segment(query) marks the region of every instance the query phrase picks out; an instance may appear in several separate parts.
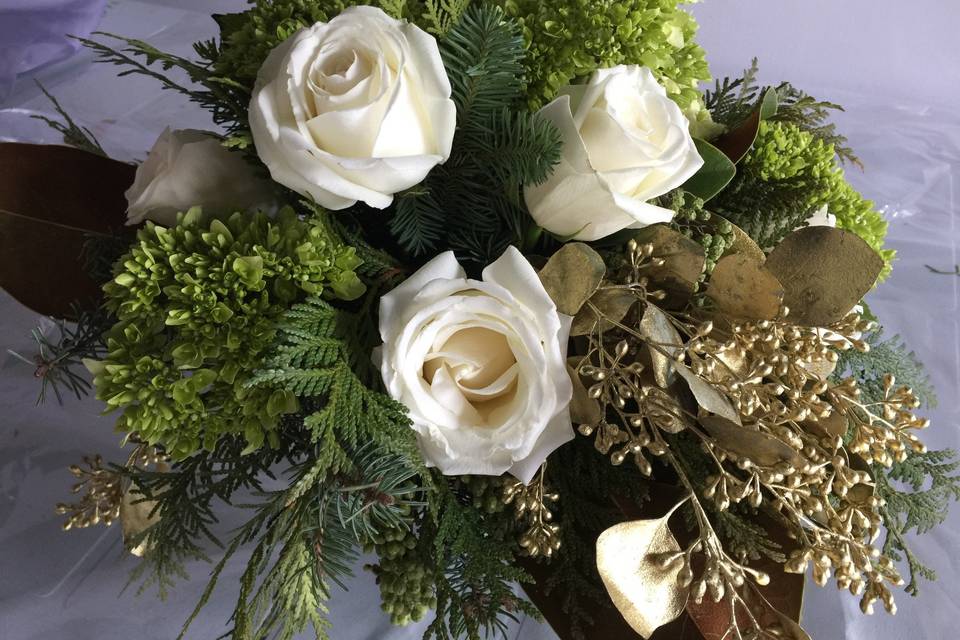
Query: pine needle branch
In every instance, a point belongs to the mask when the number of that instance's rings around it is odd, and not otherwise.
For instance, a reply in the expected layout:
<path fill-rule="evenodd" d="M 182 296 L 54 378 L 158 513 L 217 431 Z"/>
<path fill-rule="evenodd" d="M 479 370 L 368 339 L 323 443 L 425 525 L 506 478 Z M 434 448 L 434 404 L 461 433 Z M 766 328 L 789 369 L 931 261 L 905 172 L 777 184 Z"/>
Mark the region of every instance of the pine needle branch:
<path fill-rule="evenodd" d="M 55 110 L 62 119 L 62 122 L 43 115 L 32 115 L 31 118 L 41 120 L 62 135 L 63 143 L 69 146 L 102 156 L 107 157 L 106 153 L 94 135 L 88 128 L 78 125 L 64 109 L 54 96 L 50 93 L 46 89 L 40 82 L 35 80 L 36 84 L 52 104 Z"/>

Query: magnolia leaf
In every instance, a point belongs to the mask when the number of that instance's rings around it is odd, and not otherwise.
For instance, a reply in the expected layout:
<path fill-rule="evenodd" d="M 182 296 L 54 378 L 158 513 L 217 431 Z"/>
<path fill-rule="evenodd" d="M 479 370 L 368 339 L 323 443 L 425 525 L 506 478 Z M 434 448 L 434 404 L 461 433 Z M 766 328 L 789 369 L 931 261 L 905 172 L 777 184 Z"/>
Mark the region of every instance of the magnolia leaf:
<path fill-rule="evenodd" d="M 657 266 L 651 266 L 644 269 L 644 275 L 649 277 L 655 288 L 665 291 L 668 296 L 660 303 L 667 308 L 678 308 L 684 306 L 696 289 L 697 283 L 703 271 L 705 262 L 705 251 L 702 245 L 663 224 L 657 224 L 646 227 L 638 232 L 633 238 L 640 244 L 650 244 L 654 247 L 651 257 L 662 259 L 664 264 Z"/>
<path fill-rule="evenodd" d="M 703 410 L 724 418 L 728 421 L 735 423 L 738 427 L 742 423 L 739 414 L 730 402 L 728 398 L 719 391 L 710 383 L 694 373 L 690 368 L 679 363 L 676 367 L 677 373 L 686 381 L 698 404 Z"/>
<path fill-rule="evenodd" d="M 131 231 L 125 228 L 126 208 L 125 190 L 133 183 L 135 167 L 88 152 L 64 146 L 0 143 L 0 247 L 0 286 L 20 302 L 38 313 L 63 318 L 71 317 L 73 303 L 100 300 L 100 286 L 87 276 L 81 256 L 89 238 L 98 236 L 106 238 Z"/>
<path fill-rule="evenodd" d="M 144 495 L 131 485 L 123 494 L 119 509 L 122 532 L 124 543 L 130 553 L 135 556 L 142 557 L 149 549 L 149 540 L 143 539 L 141 535 L 160 520 L 159 513 L 151 513 L 157 505 L 157 501 L 144 499 Z"/>
<path fill-rule="evenodd" d="M 699 422 L 719 447 L 728 452 L 747 459 L 754 463 L 763 467 L 772 467 L 785 462 L 798 469 L 803 465 L 803 460 L 793 448 L 776 438 L 753 428 L 742 426 L 720 415 L 700 416 Z"/>
<path fill-rule="evenodd" d="M 620 523 L 602 532 L 596 542 L 597 568 L 612 601 L 634 631 L 648 638 L 656 629 L 678 617 L 684 610 L 688 596 L 688 589 L 680 585 L 677 578 L 683 563 L 675 563 L 663 566 L 662 555 L 680 552 L 680 547 L 669 528 L 668 520 L 679 504 L 663 517 L 650 520 L 640 520 Z"/>
<path fill-rule="evenodd" d="M 545 289 L 557 306 L 559 312 L 574 317 L 598 289 L 606 272 L 606 267 L 600 255 L 588 245 L 576 241 L 565 245 L 550 258 L 539 274 Z"/>
<path fill-rule="evenodd" d="M 784 295 L 784 288 L 773 274 L 754 258 L 745 254 L 732 254 L 719 259 L 711 276 L 706 293 L 721 312 L 731 317 L 758 320 L 772 319 L 778 315 Z"/>
<path fill-rule="evenodd" d="M 588 305 L 584 305 L 574 318 L 571 328 L 570 336 L 577 336 L 586 335 L 594 332 L 599 320 L 604 331 L 614 327 L 614 323 L 620 323 L 638 300 L 637 296 L 628 289 L 615 287 L 601 287 L 590 299 Z M 602 321 L 598 314 L 598 310 L 603 316 Z"/>
<path fill-rule="evenodd" d="M 863 297 L 872 288 L 884 265 L 883 259 L 860 238 L 852 232 L 824 226 L 802 228 L 789 234 L 768 256 L 765 266 L 784 286 L 784 304 L 790 308 L 790 321 L 801 325 L 828 326 L 842 319 Z"/>
<path fill-rule="evenodd" d="M 731 162 L 735 164 L 739 163 L 752 147 L 757 137 L 761 120 L 761 112 L 759 107 L 751 113 L 739 126 L 727 130 L 724 134 L 713 140 L 713 144 L 729 158 Z"/>
<path fill-rule="evenodd" d="M 576 366 L 583 360 L 578 357 L 570 357 L 567 362 L 567 371 L 573 384 L 573 395 L 569 406 L 571 421 L 576 425 L 595 425 L 599 423 L 602 417 L 600 405 L 597 399 L 590 397 L 586 388 L 576 370 Z"/>
<path fill-rule="evenodd" d="M 686 182 L 681 188 L 707 202 L 723 190 L 730 182 L 736 174 L 736 169 L 735 165 L 726 154 L 718 149 L 713 145 L 703 140 L 694 138 L 697 149 L 704 161 L 704 164 L 697 173 Z"/>
<path fill-rule="evenodd" d="M 676 360 L 683 351 L 684 342 L 667 315 L 657 307 L 648 303 L 639 327 L 640 332 L 647 342 L 651 358 L 654 377 L 656 384 L 662 388 L 669 387 L 673 379 L 673 371 Z"/>

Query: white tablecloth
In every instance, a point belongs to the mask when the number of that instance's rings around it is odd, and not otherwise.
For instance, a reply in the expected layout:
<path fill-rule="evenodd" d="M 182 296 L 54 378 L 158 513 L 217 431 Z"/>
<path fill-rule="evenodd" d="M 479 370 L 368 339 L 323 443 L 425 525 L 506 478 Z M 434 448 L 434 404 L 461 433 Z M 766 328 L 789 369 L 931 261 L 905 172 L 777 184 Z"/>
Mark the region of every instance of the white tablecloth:
<path fill-rule="evenodd" d="M 903 18 L 867 22 L 866 33 L 835 19 L 822 19 L 804 7 L 825 4 L 791 0 L 769 8 L 756 2 L 716 2 L 697 9 L 717 76 L 743 68 L 753 35 L 767 55 L 764 79 L 773 81 L 792 76 L 809 80 L 803 87 L 815 94 L 825 86 L 842 86 L 844 76 L 832 69 L 824 71 L 821 85 L 815 64 L 849 64 L 857 92 L 833 90 L 822 96 L 848 106 L 839 122 L 866 166 L 866 172 L 850 171 L 853 183 L 885 209 L 891 220 L 890 244 L 900 252 L 893 276 L 869 301 L 891 333 L 900 333 L 927 365 L 940 393 L 940 407 L 929 414 L 934 424 L 925 435 L 932 448 L 958 447 L 960 352 L 957 317 L 959 277 L 929 274 L 925 263 L 949 270 L 960 261 L 957 198 L 960 187 L 960 118 L 955 111 L 929 105 L 957 96 L 957 41 L 923 42 L 914 62 L 941 48 L 949 58 L 936 61 L 949 83 L 934 86 L 928 94 L 914 89 L 905 101 L 895 87 L 880 82 L 870 95 L 858 70 L 878 56 L 895 59 L 892 68 L 905 74 L 910 67 L 908 39 L 928 31 L 936 35 L 943 18 L 957 17 L 953 8 L 915 13 L 919 26 L 903 25 Z M 39 319 L 0 291 L 0 539 L 0 640 L 58 640 L 166 639 L 174 638 L 205 584 L 207 566 L 190 566 L 193 580 L 180 586 L 166 603 L 121 592 L 134 561 L 122 551 L 117 527 L 63 533 L 52 505 L 65 499 L 72 479 L 66 467 L 91 451 L 119 458 L 111 418 L 99 417 L 99 404 L 92 400 L 35 406 L 38 385 L 30 368 L 6 353 L 5 348 L 31 354 L 30 330 Z M 91 64 L 93 55 L 83 52 L 72 58 L 34 73 L 78 121 L 91 128 L 111 154 L 122 159 L 141 158 L 164 126 L 210 128 L 207 114 L 146 78 L 115 78 L 115 67 Z M 958 637 L 958 533 L 960 509 L 956 509 L 945 525 L 916 542 L 916 552 L 939 568 L 940 582 L 922 585 L 921 598 L 899 597 L 900 614 L 893 618 L 881 613 L 869 618 L 860 615 L 856 600 L 831 588 L 808 587 L 803 622 L 815 639 L 939 640 Z M 101 29 L 147 40 L 162 49 L 188 55 L 191 42 L 216 33 L 208 14 L 241 9 L 242 0 L 112 0 Z M 349 640 L 420 638 L 425 624 L 396 629 L 379 610 L 379 595 L 370 575 L 359 568 L 348 593 L 337 592 L 332 602 L 333 638 Z M 48 104 L 30 79 L 22 77 L 8 100 L 0 106 L 0 139 L 56 143 L 59 137 L 29 114 L 51 112 Z M 223 586 L 187 637 L 211 639 L 222 633 L 235 597 L 235 569 L 220 580 Z M 792 48 L 778 49 L 777 32 L 764 32 L 769 18 L 780 14 L 797 34 L 818 29 L 816 57 Z M 548 628 L 525 619 L 512 627 L 509 637 L 536 640 L 556 638 Z M 231 514 L 224 528 L 239 521 Z"/>

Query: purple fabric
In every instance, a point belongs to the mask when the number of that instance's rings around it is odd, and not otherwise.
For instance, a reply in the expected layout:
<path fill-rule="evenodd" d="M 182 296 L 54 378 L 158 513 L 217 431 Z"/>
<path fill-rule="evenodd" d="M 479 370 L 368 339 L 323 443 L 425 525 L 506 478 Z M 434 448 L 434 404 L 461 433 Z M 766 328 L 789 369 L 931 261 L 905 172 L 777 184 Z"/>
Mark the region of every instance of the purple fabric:
<path fill-rule="evenodd" d="M 95 29 L 103 14 L 107 0 L 0 0 L 0 104 L 11 94 L 17 75 L 65 58 L 76 52 L 80 45 L 76 40 L 70 39 L 69 35 L 86 37 Z"/>

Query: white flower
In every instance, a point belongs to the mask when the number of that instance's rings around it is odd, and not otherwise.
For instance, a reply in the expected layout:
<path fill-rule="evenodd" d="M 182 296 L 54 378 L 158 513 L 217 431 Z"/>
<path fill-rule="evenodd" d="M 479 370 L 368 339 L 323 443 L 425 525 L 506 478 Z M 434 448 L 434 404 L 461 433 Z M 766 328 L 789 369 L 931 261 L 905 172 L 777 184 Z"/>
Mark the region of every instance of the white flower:
<path fill-rule="evenodd" d="M 159 137 L 150 151 L 146 160 L 137 168 L 134 184 L 124 193 L 128 203 L 127 224 L 138 224 L 147 219 L 169 227 L 176 223 L 176 214 L 197 206 L 213 212 L 224 212 L 259 208 L 273 210 L 275 206 L 269 181 L 257 178 L 251 167 L 242 156 L 223 147 L 219 139 L 206 132 L 194 130 L 172 130 L 167 128 Z"/>
<path fill-rule="evenodd" d="M 352 6 L 328 22 L 300 30 L 274 49 L 261 67 L 249 109 L 250 126 L 257 152 L 269 169 L 274 180 L 328 208 L 340 210 L 361 201 L 375 208 L 388 207 L 394 194 L 420 183 L 432 168 L 449 158 L 457 120 L 449 83 L 435 39 L 415 25 L 393 19 L 376 7 Z"/>
<path fill-rule="evenodd" d="M 560 96 L 541 110 L 540 114 L 559 128 L 564 142 L 562 158 L 551 177 L 542 185 L 526 188 L 525 203 L 538 224 L 556 235 L 587 241 L 603 238 L 625 228 L 637 228 L 672 219 L 673 212 L 647 202 L 679 186 L 696 173 L 703 163 L 690 134 L 688 121 L 647 67 L 621 66 L 598 70 L 587 85 L 568 86 Z"/>
<path fill-rule="evenodd" d="M 468 474 L 497 475 L 507 472 L 528 483 L 550 452 L 574 437 L 568 406 L 572 396 L 572 384 L 565 368 L 566 349 L 572 318 L 558 313 L 531 264 L 513 246 L 483 271 L 482 281 L 468 279 L 451 251 L 432 260 L 380 301 L 380 332 L 385 344 L 378 355 L 383 379 L 389 394 L 407 407 L 426 462 L 448 475 Z"/>

